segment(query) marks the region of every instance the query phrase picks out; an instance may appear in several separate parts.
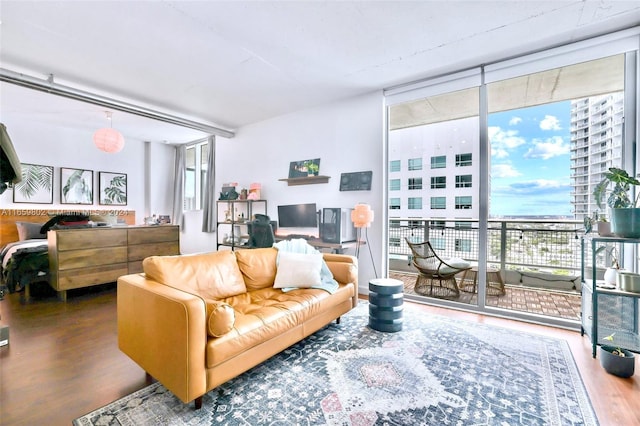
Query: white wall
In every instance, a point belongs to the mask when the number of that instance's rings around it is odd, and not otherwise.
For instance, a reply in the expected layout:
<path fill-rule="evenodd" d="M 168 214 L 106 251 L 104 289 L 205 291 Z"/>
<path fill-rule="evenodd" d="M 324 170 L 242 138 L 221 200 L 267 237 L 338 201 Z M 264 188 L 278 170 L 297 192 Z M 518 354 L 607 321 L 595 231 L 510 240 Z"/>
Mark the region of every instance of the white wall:
<path fill-rule="evenodd" d="M 278 205 L 315 202 L 318 208 L 329 207 L 353 207 L 358 201 L 370 204 L 375 213 L 375 221 L 367 233 L 378 276 L 382 276 L 383 243 L 382 234 L 382 211 L 385 181 L 382 175 L 383 165 L 383 97 L 380 91 L 315 108 L 285 115 L 241 128 L 233 139 L 217 138 L 216 161 L 216 186 L 220 188 L 223 182 L 238 182 L 240 188 L 248 188 L 252 182 L 262 183 L 262 198 L 267 200 L 269 217 L 276 220 Z M 303 160 L 320 157 L 320 174 L 331 177 L 328 184 L 289 186 L 278 179 L 287 178 L 290 162 Z M 200 233 L 201 212 L 189 212 L 185 218 L 185 234 L 183 252 L 210 251 L 215 249 L 217 235 Z M 340 173 L 364 171 L 373 170 L 372 191 L 339 191 Z M 368 246 L 362 246 L 360 254 L 360 289 L 368 288 L 368 279 L 375 277 Z M 347 254 L 355 254 L 352 249 Z"/>
<path fill-rule="evenodd" d="M 122 151 L 114 154 L 104 153 L 96 148 L 92 140 L 92 132 L 46 124 L 26 118 L 10 118 L 4 122 L 17 154 L 22 163 L 40 164 L 54 167 L 53 204 L 13 203 L 13 190 L 9 189 L 0 195 L 0 204 L 2 208 L 21 209 L 82 210 L 104 209 L 135 210 L 137 224 L 142 223 L 146 210 L 159 214 L 170 214 L 172 199 L 169 182 L 172 181 L 174 148 L 161 144 L 150 144 L 151 167 L 150 172 L 150 206 L 145 205 L 145 156 L 144 142 L 128 138 Z M 94 170 L 94 203 L 90 205 L 60 204 L 60 167 Z M 127 173 L 127 206 L 103 206 L 98 203 L 98 171 Z"/>
<path fill-rule="evenodd" d="M 262 183 L 262 198 L 268 199 L 268 213 L 275 221 L 278 205 L 315 202 L 318 207 L 352 207 L 359 202 L 370 203 L 376 215 L 372 227 L 368 229 L 369 246 L 362 246 L 360 256 L 360 287 L 365 293 L 369 279 L 376 277 L 368 248 L 374 256 L 376 274 L 383 277 L 383 248 L 382 225 L 387 213 L 382 211 L 385 180 L 382 175 L 383 165 L 383 99 L 381 91 L 282 116 L 241 128 L 234 139 L 218 138 L 216 154 L 216 185 L 219 189 L 223 182 L 237 181 L 240 187 L 248 187 L 253 181 Z M 167 145 L 145 142 L 128 139 L 121 153 L 109 154 L 97 150 L 92 141 L 92 133 L 26 121 L 5 122 L 21 162 L 54 166 L 54 204 L 13 204 L 11 189 L 0 195 L 0 205 L 4 208 L 24 208 L 78 209 L 77 205 L 60 205 L 60 167 L 80 168 L 94 170 L 94 191 L 97 191 L 97 171 L 128 173 L 128 205 L 121 208 L 136 210 L 136 223 L 142 223 L 144 216 L 150 214 L 171 214 L 174 148 Z M 186 253 L 216 250 L 216 234 L 201 233 L 202 212 L 186 212 L 181 240 L 181 252 Z M 328 184 L 290 186 L 278 180 L 288 176 L 289 162 L 320 157 L 320 174 L 331 176 Z M 341 173 L 373 170 L 372 191 L 339 192 L 339 185 Z M 101 208 L 96 197 L 93 206 L 80 206 L 92 209 Z"/>

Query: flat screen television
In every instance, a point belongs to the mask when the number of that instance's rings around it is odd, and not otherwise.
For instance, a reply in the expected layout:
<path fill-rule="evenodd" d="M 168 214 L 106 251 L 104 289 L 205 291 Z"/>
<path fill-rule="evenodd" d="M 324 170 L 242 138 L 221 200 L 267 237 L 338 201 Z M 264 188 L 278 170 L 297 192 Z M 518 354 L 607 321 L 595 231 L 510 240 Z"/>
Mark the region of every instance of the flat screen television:
<path fill-rule="evenodd" d="M 306 204 L 282 205 L 278 206 L 278 228 L 317 228 L 318 224 L 318 214 L 315 202 Z"/>

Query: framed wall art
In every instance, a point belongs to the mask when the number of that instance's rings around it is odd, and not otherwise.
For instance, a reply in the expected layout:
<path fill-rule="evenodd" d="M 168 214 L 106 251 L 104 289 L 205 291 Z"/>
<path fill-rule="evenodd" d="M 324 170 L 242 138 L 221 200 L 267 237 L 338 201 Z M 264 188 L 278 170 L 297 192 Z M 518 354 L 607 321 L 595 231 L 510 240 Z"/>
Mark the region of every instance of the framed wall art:
<path fill-rule="evenodd" d="M 104 205 L 118 205 L 122 206 L 127 204 L 127 174 L 121 173 L 103 172 L 99 172 L 99 204 Z"/>
<path fill-rule="evenodd" d="M 69 168 L 61 168 L 61 204 L 93 204 L 93 171 L 89 170 Z"/>
<path fill-rule="evenodd" d="M 319 172 L 320 158 L 306 160 L 290 162 L 289 174 L 288 177 L 290 178 L 294 178 L 310 176 L 318 176 Z"/>
<path fill-rule="evenodd" d="M 51 166 L 21 163 L 22 177 L 22 181 L 14 185 L 13 192 L 13 203 L 28 203 L 53 204 L 53 181 L 54 167 Z"/>

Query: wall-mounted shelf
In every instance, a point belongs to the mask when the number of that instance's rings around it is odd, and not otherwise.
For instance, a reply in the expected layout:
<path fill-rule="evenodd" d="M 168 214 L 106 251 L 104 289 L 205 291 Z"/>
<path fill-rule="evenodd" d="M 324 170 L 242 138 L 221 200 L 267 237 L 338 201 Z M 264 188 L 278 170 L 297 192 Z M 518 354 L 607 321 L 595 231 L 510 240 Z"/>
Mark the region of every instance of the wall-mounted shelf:
<path fill-rule="evenodd" d="M 320 184 L 324 183 L 328 183 L 330 176 L 325 176 L 319 175 L 321 176 L 312 176 L 292 178 L 279 179 L 279 181 L 286 181 L 288 184 L 288 186 L 299 185 Z"/>

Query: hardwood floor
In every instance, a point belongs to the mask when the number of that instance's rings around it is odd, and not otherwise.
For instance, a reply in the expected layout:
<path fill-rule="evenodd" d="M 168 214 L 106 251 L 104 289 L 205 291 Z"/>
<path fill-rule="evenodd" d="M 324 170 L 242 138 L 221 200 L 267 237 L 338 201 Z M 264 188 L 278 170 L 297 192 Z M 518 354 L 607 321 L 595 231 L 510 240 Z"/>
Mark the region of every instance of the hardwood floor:
<path fill-rule="evenodd" d="M 116 293 L 114 284 L 90 289 L 71 291 L 66 305 L 52 297 L 36 298 L 31 304 L 22 305 L 18 294 L 7 295 L 0 303 L 1 323 L 10 325 L 10 345 L 0 348 L 0 425 L 70 425 L 72 420 L 147 385 L 145 373 L 132 361 L 118 350 L 116 324 Z M 631 426 L 640 424 L 640 365 L 636 356 L 636 375 L 629 379 L 622 379 L 609 375 L 600 367 L 598 359 L 592 359 L 589 341 L 576 332 L 406 302 L 405 309 L 415 309 L 427 314 L 435 314 L 558 337 L 568 341 L 601 425 Z"/>

